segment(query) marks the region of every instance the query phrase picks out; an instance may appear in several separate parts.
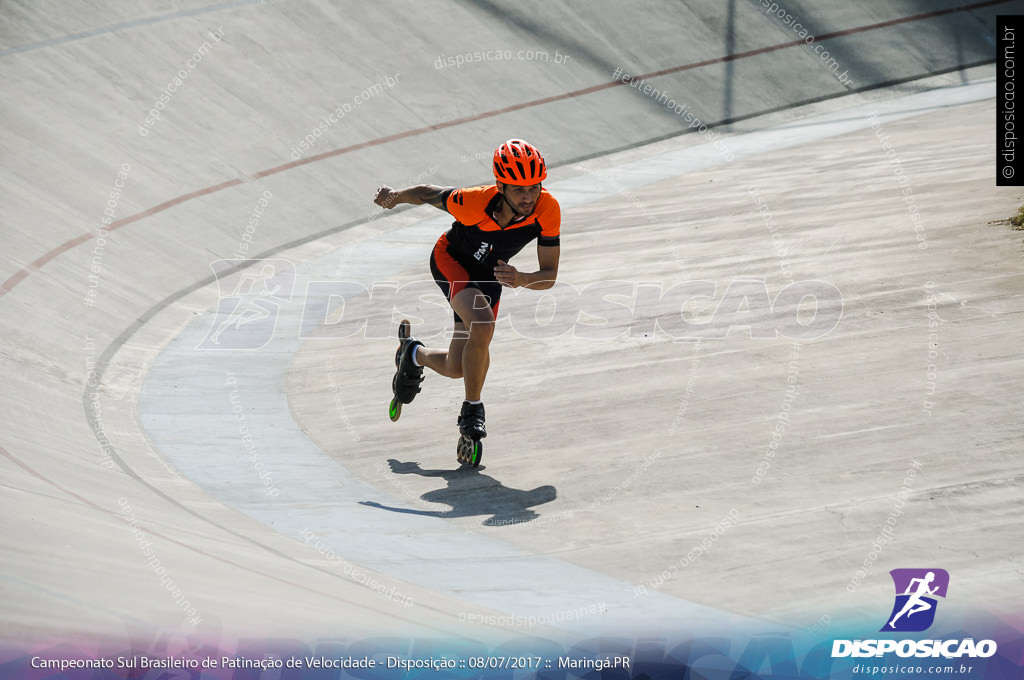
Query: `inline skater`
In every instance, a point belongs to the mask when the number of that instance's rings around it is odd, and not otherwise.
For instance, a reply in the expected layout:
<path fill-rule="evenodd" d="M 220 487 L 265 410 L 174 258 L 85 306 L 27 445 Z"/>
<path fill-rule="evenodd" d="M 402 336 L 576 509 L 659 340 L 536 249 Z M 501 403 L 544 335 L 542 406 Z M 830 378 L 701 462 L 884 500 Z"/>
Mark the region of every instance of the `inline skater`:
<path fill-rule="evenodd" d="M 438 239 L 429 258 L 432 275 L 453 309 L 456 330 L 447 349 L 428 348 L 410 335 L 407 321 L 400 329 L 400 347 L 396 356 L 395 399 L 392 405 L 392 419 L 396 421 L 403 403 L 409 403 L 420 390 L 424 366 L 445 377 L 464 380 L 465 396 L 458 422 L 463 439 L 471 439 L 477 446 L 486 433 L 482 392 L 489 365 L 489 349 L 502 288 L 524 287 L 536 290 L 551 288 L 556 280 L 560 249 L 560 206 L 554 197 L 541 186 L 547 174 L 543 155 L 532 145 L 520 139 L 510 139 L 496 149 L 493 156 L 494 184 L 460 189 L 426 184 L 397 190 L 385 185 L 378 190 L 374 203 L 388 210 L 399 204 L 428 204 L 450 213 L 455 220 L 449 230 Z M 523 272 L 508 262 L 534 239 L 537 243 L 538 271 Z M 479 463 L 479 451 L 475 450 L 476 461 L 463 460 L 464 440 L 459 446 L 460 462 Z"/>

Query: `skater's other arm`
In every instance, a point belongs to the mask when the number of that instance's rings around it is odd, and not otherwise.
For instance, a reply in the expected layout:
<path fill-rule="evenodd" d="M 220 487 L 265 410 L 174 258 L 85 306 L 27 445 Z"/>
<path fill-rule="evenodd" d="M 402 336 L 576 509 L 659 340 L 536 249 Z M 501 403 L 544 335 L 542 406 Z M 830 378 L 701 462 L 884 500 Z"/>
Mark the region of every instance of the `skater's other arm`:
<path fill-rule="evenodd" d="M 374 201 L 379 206 L 390 209 L 399 204 L 406 204 L 417 205 L 428 204 L 440 209 L 445 210 L 443 195 L 453 187 L 443 187 L 435 185 L 424 184 L 397 190 L 385 185 L 379 189 Z"/>
<path fill-rule="evenodd" d="M 556 246 L 544 246 L 538 245 L 537 252 L 540 269 L 535 272 L 522 272 L 503 261 L 499 260 L 498 266 L 494 268 L 495 278 L 504 286 L 512 288 L 521 286 L 536 290 L 550 289 L 554 284 L 557 276 L 560 248 Z"/>

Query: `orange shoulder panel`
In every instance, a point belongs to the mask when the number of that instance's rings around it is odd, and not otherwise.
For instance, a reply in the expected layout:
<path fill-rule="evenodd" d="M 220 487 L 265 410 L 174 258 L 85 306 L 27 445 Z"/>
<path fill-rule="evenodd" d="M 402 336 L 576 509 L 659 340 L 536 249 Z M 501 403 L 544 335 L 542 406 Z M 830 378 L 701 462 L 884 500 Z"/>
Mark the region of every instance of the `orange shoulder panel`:
<path fill-rule="evenodd" d="M 460 222 L 467 225 L 477 224 L 486 218 L 486 207 L 497 192 L 497 187 L 493 184 L 474 187 L 458 189 L 450 194 L 447 200 L 447 211 Z"/>
<path fill-rule="evenodd" d="M 542 192 L 537 204 L 536 213 L 537 219 L 542 228 L 542 236 L 549 237 L 558 236 L 560 232 L 560 207 L 557 201 L 546 189 L 542 189 Z"/>

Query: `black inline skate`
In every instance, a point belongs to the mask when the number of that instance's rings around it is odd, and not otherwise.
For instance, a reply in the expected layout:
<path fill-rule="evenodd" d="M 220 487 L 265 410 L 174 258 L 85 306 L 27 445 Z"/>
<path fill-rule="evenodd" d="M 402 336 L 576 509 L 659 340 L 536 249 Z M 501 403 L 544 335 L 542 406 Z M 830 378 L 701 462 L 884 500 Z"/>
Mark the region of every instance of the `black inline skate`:
<path fill-rule="evenodd" d="M 483 449 L 481 439 L 487 436 L 485 424 L 485 411 L 482 403 L 474 404 L 464 401 L 462 407 L 461 413 L 457 421 L 461 436 L 457 448 L 457 459 L 459 463 L 475 467 L 479 465 Z"/>
<path fill-rule="evenodd" d="M 394 396 L 390 404 L 389 413 L 391 421 L 397 421 L 400 417 L 403 404 L 411 403 L 421 390 L 420 384 L 423 380 L 423 368 L 414 364 L 412 360 L 413 349 L 423 344 L 410 335 L 411 328 L 408 320 L 403 320 L 399 327 L 399 337 L 400 343 L 395 355 L 396 371 L 392 384 Z"/>

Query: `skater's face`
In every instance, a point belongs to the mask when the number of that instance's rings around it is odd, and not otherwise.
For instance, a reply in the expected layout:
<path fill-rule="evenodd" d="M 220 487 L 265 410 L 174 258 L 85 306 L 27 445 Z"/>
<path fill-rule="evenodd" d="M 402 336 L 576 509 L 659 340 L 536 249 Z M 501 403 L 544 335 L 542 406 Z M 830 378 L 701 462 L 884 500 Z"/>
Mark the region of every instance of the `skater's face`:
<path fill-rule="evenodd" d="M 503 193 L 506 199 L 515 212 L 520 215 L 525 216 L 532 214 L 535 208 L 541 192 L 541 184 L 526 186 L 503 184 L 499 183 L 498 186 Z"/>

